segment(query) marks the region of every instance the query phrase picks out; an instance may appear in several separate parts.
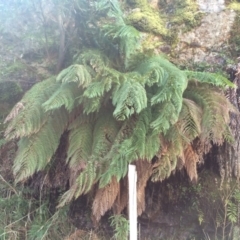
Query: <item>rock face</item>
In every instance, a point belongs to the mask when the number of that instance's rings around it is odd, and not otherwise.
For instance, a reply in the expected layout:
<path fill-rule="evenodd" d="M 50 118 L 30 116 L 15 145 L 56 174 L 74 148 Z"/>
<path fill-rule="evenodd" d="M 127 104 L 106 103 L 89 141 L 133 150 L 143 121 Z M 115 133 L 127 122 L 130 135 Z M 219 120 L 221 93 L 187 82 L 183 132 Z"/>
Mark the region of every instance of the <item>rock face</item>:
<path fill-rule="evenodd" d="M 211 59 L 211 52 L 216 51 L 216 52 L 223 48 L 225 44 L 229 38 L 229 34 L 234 21 L 235 16 L 235 12 L 230 10 L 226 10 L 218 13 L 214 13 L 208 14 L 203 17 L 201 25 L 191 31 L 184 34 L 179 33 L 179 39 L 180 41 L 178 46 L 179 56 L 182 59 L 192 59 L 196 62 L 201 61 L 207 61 Z"/>
<path fill-rule="evenodd" d="M 230 32 L 234 22 L 236 14 L 233 10 L 225 10 L 224 1 L 220 0 L 210 1 L 210 4 L 208 1 L 198 0 L 199 8 L 201 11 L 206 12 L 202 19 L 200 26 L 197 27 L 188 32 L 184 33 L 179 32 L 178 39 L 179 37 L 179 42 L 176 48 L 176 52 L 180 60 L 185 61 L 202 62 L 206 62 L 212 64 L 219 63 L 219 55 L 222 50 L 227 47 L 227 42 L 230 36 Z"/>
<path fill-rule="evenodd" d="M 197 2 L 201 11 L 209 13 L 215 13 L 220 12 L 225 9 L 225 1 L 223 0 L 197 0 Z"/>

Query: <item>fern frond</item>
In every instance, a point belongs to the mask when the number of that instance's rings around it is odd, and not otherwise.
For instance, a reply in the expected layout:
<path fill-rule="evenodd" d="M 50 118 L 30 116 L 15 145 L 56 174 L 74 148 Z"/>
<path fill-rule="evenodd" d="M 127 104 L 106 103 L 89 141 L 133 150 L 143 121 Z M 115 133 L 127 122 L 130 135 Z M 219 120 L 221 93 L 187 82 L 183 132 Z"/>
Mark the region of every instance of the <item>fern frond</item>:
<path fill-rule="evenodd" d="M 104 26 L 105 34 L 106 36 L 111 38 L 116 41 L 117 41 L 118 45 L 118 49 L 121 56 L 122 54 L 125 60 L 125 64 L 126 62 L 129 58 L 137 49 L 139 45 L 139 35 L 140 37 L 139 31 L 136 30 L 133 26 L 127 25 L 124 22 L 120 25 L 112 25 L 114 24 Z"/>
<path fill-rule="evenodd" d="M 75 199 L 79 197 L 80 195 L 88 193 L 92 187 L 96 180 L 96 175 L 97 177 L 96 171 L 97 169 L 96 164 L 90 161 L 86 164 L 86 167 L 79 175 L 76 179 L 74 184 L 71 186 L 69 190 L 64 193 L 61 197 L 59 201 L 58 208 L 62 207 L 70 202 Z"/>
<path fill-rule="evenodd" d="M 177 121 L 180 112 L 182 107 L 182 95 L 187 86 L 187 78 L 185 74 L 168 61 L 160 57 L 153 57 L 145 60 L 134 70 L 145 76 L 145 81 L 146 85 L 150 87 L 149 92 L 149 96 L 151 104 L 153 107 L 153 120 L 151 126 L 154 130 L 166 132 L 169 127 Z"/>
<path fill-rule="evenodd" d="M 36 133 L 40 130 L 42 126 L 47 120 L 46 116 L 42 107 L 42 105 L 54 92 L 59 86 L 54 77 L 39 83 L 35 85 L 27 92 L 19 103 L 15 105 L 13 109 L 7 117 L 4 123 L 9 122 L 5 132 L 5 137 L 9 140 L 16 138 L 22 137 L 29 136 Z"/>
<path fill-rule="evenodd" d="M 76 101 L 77 97 L 81 94 L 81 89 L 73 82 L 69 82 L 71 83 L 63 83 L 60 88 L 58 88 L 54 94 L 42 105 L 45 111 L 47 111 L 60 108 L 62 106 L 63 106 L 70 112 L 72 111 L 75 106 Z"/>
<path fill-rule="evenodd" d="M 200 135 L 201 131 L 201 124 L 203 112 L 203 109 L 193 101 L 189 99 L 183 98 L 183 104 L 182 109 L 179 116 L 179 120 L 178 121 L 180 130 L 185 137 L 189 140 L 189 142 L 193 141 L 196 137 Z"/>
<path fill-rule="evenodd" d="M 98 74 L 102 73 L 102 72 L 104 68 L 109 66 L 111 63 L 107 56 L 101 51 L 94 49 L 87 49 L 82 53 L 77 56 L 75 62 L 84 66 L 87 66 L 91 68 L 94 72 Z"/>
<path fill-rule="evenodd" d="M 137 118 L 135 128 L 134 127 L 133 133 L 131 137 L 132 145 L 134 148 L 134 150 L 140 159 L 145 159 L 149 161 L 151 160 L 158 151 L 160 145 L 159 136 L 158 132 L 152 131 L 152 129 L 148 126 L 150 126 L 151 118 L 151 108 L 146 108 L 141 112 Z"/>
<path fill-rule="evenodd" d="M 137 75 L 133 74 L 130 74 L 129 79 L 123 83 L 119 89 L 113 93 L 113 97 L 112 101 L 114 106 L 116 106 L 116 107 L 113 113 L 114 117 L 118 120 L 122 121 L 129 118 L 129 117 L 135 113 L 140 113 L 143 109 L 147 107 L 147 100 L 146 91 L 144 87 L 137 81 Z"/>
<path fill-rule="evenodd" d="M 117 181 L 115 177 L 113 177 L 110 183 L 106 186 L 104 188 L 98 189 L 94 199 L 92 209 L 92 213 L 97 222 L 98 222 L 103 215 L 112 207 L 118 194 L 120 190 L 120 185 L 118 181 Z"/>
<path fill-rule="evenodd" d="M 92 98 L 96 97 L 103 96 L 105 92 L 109 92 L 111 89 L 113 84 L 118 85 L 119 85 L 121 80 L 120 79 L 122 75 L 123 74 L 114 69 L 106 67 L 105 67 L 101 70 L 103 70 L 101 77 L 97 77 L 95 82 L 91 83 L 84 92 L 84 96 L 88 98 Z"/>
<path fill-rule="evenodd" d="M 81 121 L 78 116 L 78 118 L 71 124 L 70 128 L 69 139 L 69 146 L 67 154 L 67 162 L 69 162 L 69 166 L 73 169 L 78 167 L 81 163 L 86 163 L 91 155 L 92 151 L 93 131 L 93 124 L 90 119 L 86 119 L 85 121 Z"/>
<path fill-rule="evenodd" d="M 119 130 L 114 142 L 111 147 L 111 148 L 106 155 L 102 160 L 102 162 L 104 162 L 108 163 L 108 168 L 104 170 L 106 171 L 100 178 L 100 182 L 99 184 L 100 188 L 101 188 L 107 185 L 110 181 L 113 176 L 117 177 L 117 181 L 118 181 L 123 177 L 126 175 L 129 163 L 137 159 L 138 158 L 134 150 L 134 147 L 132 147 L 132 141 L 131 137 L 133 133 L 133 130 L 136 124 L 136 119 L 132 118 L 128 119 L 130 120 L 125 121 L 121 127 L 121 129 Z"/>
<path fill-rule="evenodd" d="M 206 83 L 211 84 L 216 86 L 225 88 L 226 87 L 231 87 L 236 88 L 236 85 L 223 76 L 223 75 L 215 73 L 203 72 L 183 71 L 186 73 L 188 79 L 190 80 L 194 80 L 194 79 L 202 83 Z"/>
<path fill-rule="evenodd" d="M 191 181 L 197 181 L 198 176 L 197 171 L 197 162 L 199 161 L 199 157 L 198 156 L 194 151 L 191 145 L 187 145 L 189 146 L 184 150 L 185 167 L 188 175 Z"/>
<path fill-rule="evenodd" d="M 226 130 L 226 126 L 229 121 L 229 112 L 233 109 L 228 101 L 225 96 L 214 87 L 210 87 L 210 86 L 203 83 L 201 85 L 199 82 L 197 87 L 195 83 L 190 82 L 188 88 L 184 93 L 184 97 L 190 99 L 200 106 L 203 110 L 202 120 L 201 125 L 201 129 L 202 129 L 200 137 L 202 141 L 212 141 L 217 144 L 222 144 L 224 139 L 224 133 Z"/>
<path fill-rule="evenodd" d="M 59 144 L 60 138 L 66 127 L 68 122 L 68 116 L 67 112 L 63 109 L 59 109 L 54 115 L 48 115 L 47 120 L 41 127 L 37 133 L 35 133 L 28 137 L 23 137 L 19 142 L 19 146 L 16 157 L 14 161 L 13 171 L 15 176 L 15 182 L 23 181 L 34 174 L 36 172 L 44 169 L 47 165 L 51 159 L 57 148 Z"/>
<path fill-rule="evenodd" d="M 76 180 L 77 190 L 75 194 L 75 198 L 78 198 L 80 195 L 85 194 L 90 191 L 93 185 L 97 179 L 97 168 L 96 163 L 92 162 L 88 162 L 87 165 L 86 169 L 82 172 L 81 172 L 79 176 Z"/>
<path fill-rule="evenodd" d="M 178 117 L 178 115 L 176 115 L 175 109 L 173 105 L 173 104 L 166 102 L 157 105 L 153 107 L 153 117 L 150 126 L 154 131 L 165 133 L 170 127 L 173 124 L 177 121 Z"/>
<path fill-rule="evenodd" d="M 75 64 L 61 71 L 57 77 L 57 79 L 55 79 L 59 82 L 66 83 L 76 82 L 77 83 L 79 87 L 86 88 L 92 81 L 92 77 L 88 70 L 86 66 L 77 64 Z"/>
<path fill-rule="evenodd" d="M 146 75 L 147 74 L 150 78 L 148 84 L 151 86 L 154 81 L 158 87 L 163 86 L 168 82 L 169 83 L 169 87 L 176 87 L 181 92 L 182 92 L 186 89 L 187 85 L 187 77 L 184 72 L 179 69 L 170 62 L 162 57 L 160 56 L 153 56 L 155 57 L 146 58 L 134 69 L 142 75 Z M 151 73 L 155 73 L 155 77 L 151 78 Z M 153 79 L 153 82 L 150 80 Z"/>
<path fill-rule="evenodd" d="M 163 181 L 165 179 L 170 176 L 172 168 L 171 167 L 171 163 L 169 157 L 169 155 L 163 155 L 158 161 L 158 166 L 154 168 L 152 172 L 151 179 L 154 182 L 159 181 Z"/>
<path fill-rule="evenodd" d="M 120 125 L 117 122 L 112 115 L 112 113 L 111 108 L 109 109 L 102 109 L 101 114 L 98 115 L 98 118 L 95 124 L 93 134 L 93 139 L 92 154 L 94 158 L 95 159 L 99 161 L 101 157 L 102 158 L 105 157 L 108 152 L 110 149 L 114 141 L 119 130 Z"/>

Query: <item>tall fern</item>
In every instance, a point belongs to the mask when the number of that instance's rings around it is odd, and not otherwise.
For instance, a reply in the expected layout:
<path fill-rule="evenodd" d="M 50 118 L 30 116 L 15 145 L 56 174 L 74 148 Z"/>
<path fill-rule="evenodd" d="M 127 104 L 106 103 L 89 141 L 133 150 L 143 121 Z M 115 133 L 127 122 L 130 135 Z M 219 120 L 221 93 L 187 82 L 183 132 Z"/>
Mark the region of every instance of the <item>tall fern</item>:
<path fill-rule="evenodd" d="M 198 141 L 200 146 L 213 143 L 221 144 L 231 136 L 228 126 L 229 112 L 234 110 L 223 94 L 223 89 L 234 86 L 228 80 L 215 74 L 190 72 L 182 71 L 161 56 L 148 55 L 142 52 L 138 47 L 140 43 L 139 32 L 131 26 L 127 25 L 117 1 L 102 0 L 98 1 L 89 1 L 85 0 L 80 2 L 75 6 L 76 20 L 80 19 L 85 21 L 76 21 L 77 30 L 80 31 L 81 47 L 73 59 L 72 64 L 55 76 L 37 84 L 25 94 L 23 98 L 13 109 L 5 121 L 8 125 L 5 134 L 8 140 L 18 139 L 18 149 L 13 168 L 16 182 L 24 181 L 38 171 L 45 171 L 50 161 L 57 161 L 53 157 L 60 143 L 62 134 L 66 133 L 68 137 L 67 141 L 66 164 L 70 171 L 69 188 L 61 197 L 59 206 L 62 206 L 83 194 L 87 194 L 94 186 L 101 188 L 111 185 L 112 179 L 120 181 L 126 177 L 129 162 L 137 164 L 141 161 L 150 165 L 147 174 L 140 174 L 144 179 L 144 185 L 149 177 L 154 181 L 161 181 L 168 177 L 181 165 L 185 167 L 191 180 L 197 180 L 196 165 L 199 157 L 194 144 Z M 117 194 L 116 190 L 110 205 L 104 205 L 104 211 L 112 207 Z M 102 205 L 95 202 L 96 206 Z M 101 194 L 108 192 L 103 190 Z"/>

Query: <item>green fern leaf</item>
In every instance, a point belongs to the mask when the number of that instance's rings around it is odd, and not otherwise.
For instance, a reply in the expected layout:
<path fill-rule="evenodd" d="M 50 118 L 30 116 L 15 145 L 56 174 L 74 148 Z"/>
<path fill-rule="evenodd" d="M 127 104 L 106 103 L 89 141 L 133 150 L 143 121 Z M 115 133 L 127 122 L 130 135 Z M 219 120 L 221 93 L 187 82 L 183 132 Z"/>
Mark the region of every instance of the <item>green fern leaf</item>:
<path fill-rule="evenodd" d="M 203 83 L 207 83 L 220 87 L 231 87 L 236 88 L 236 85 L 234 84 L 222 75 L 221 74 L 205 72 L 198 72 L 188 71 L 184 71 L 186 74 L 188 78 L 188 79 L 192 80 L 196 79 L 198 81 Z"/>
<path fill-rule="evenodd" d="M 28 137 L 24 137 L 20 140 L 18 148 L 17 155 L 14 161 L 13 171 L 15 176 L 15 182 L 23 181 L 34 174 L 36 172 L 44 169 L 47 165 L 51 159 L 57 148 L 59 144 L 60 138 L 66 127 L 68 122 L 68 116 L 67 112 L 63 109 L 59 109 L 54 115 L 48 115 L 46 123 L 42 125 L 41 129 L 37 132 Z"/>
<path fill-rule="evenodd" d="M 182 109 L 180 113 L 179 120 L 178 120 L 182 134 L 191 141 L 195 139 L 201 132 L 201 122 L 203 113 L 203 109 L 193 101 L 189 99 L 184 98 L 183 101 L 183 105 Z"/>
<path fill-rule="evenodd" d="M 4 123 L 9 122 L 5 132 L 5 137 L 9 140 L 16 138 L 27 136 L 38 132 L 41 128 L 44 123 L 45 125 L 46 119 L 45 114 L 42 105 L 53 93 L 59 86 L 58 82 L 57 84 L 54 77 L 39 83 L 35 85 L 27 92 L 19 103 L 17 103 L 13 109 L 7 117 Z"/>
<path fill-rule="evenodd" d="M 114 92 L 112 101 L 114 106 L 116 106 L 116 107 L 113 113 L 114 117 L 118 120 L 122 121 L 129 118 L 129 117 L 135 113 L 140 113 L 143 109 L 147 107 L 147 100 L 146 91 L 142 85 L 135 79 L 136 77 L 135 75 L 131 76 L 132 75 L 129 76 L 133 78 L 124 82 L 118 90 Z"/>
<path fill-rule="evenodd" d="M 86 163 L 89 158 L 90 157 L 92 152 L 93 130 L 93 124 L 88 117 L 85 121 L 81 121 L 78 116 L 78 118 L 71 124 L 72 125 L 68 128 L 71 129 L 69 135 L 69 146 L 67 154 L 67 162 L 69 162 L 69 166 L 73 169 L 78 167 L 81 163 Z"/>
<path fill-rule="evenodd" d="M 51 97 L 42 105 L 45 111 L 47 111 L 60 108 L 62 106 L 63 106 L 70 112 L 72 111 L 75 106 L 76 100 L 81 93 L 81 89 L 73 82 L 69 83 L 66 83 L 62 84 L 60 88 L 54 93 L 52 97 Z"/>
<path fill-rule="evenodd" d="M 201 130 L 200 138 L 204 141 L 212 141 L 216 144 L 222 144 L 224 139 L 224 133 L 226 133 L 226 126 L 229 121 L 229 112 L 233 109 L 228 101 L 223 94 L 217 91 L 215 87 L 201 83 L 203 84 L 198 83 L 198 87 L 196 87 L 196 84 L 190 81 L 188 89 L 184 93 L 184 97 L 190 99 L 200 106 L 203 110 L 201 126 L 202 132 Z"/>
<path fill-rule="evenodd" d="M 92 81 L 92 77 L 88 70 L 84 65 L 75 64 L 61 71 L 57 77 L 56 81 L 57 80 L 59 82 L 66 83 L 75 82 L 80 86 L 83 88 L 86 88 Z"/>

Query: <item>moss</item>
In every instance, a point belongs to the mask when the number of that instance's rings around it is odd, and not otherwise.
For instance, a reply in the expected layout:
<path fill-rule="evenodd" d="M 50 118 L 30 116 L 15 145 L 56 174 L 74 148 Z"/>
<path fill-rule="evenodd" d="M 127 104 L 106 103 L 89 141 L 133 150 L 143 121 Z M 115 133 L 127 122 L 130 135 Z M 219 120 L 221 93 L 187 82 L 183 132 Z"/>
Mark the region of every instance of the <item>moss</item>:
<path fill-rule="evenodd" d="M 237 15 L 236 15 L 234 23 L 231 29 L 230 36 L 228 44 L 228 48 L 232 57 L 239 57 L 240 53 L 240 11 L 237 11 Z"/>
<path fill-rule="evenodd" d="M 195 0 L 172 0 L 167 2 L 167 4 L 165 0 L 160 0 L 159 4 L 162 11 L 166 18 L 168 18 L 168 24 L 175 30 L 174 26 L 178 27 L 178 26 L 183 24 L 186 26 L 180 29 L 187 31 L 199 25 L 201 21 L 202 16 L 202 12 L 198 11 L 198 6 Z"/>
<path fill-rule="evenodd" d="M 233 2 L 229 4 L 228 7 L 228 8 L 236 11 L 240 11 L 240 3 L 238 2 Z"/>
<path fill-rule="evenodd" d="M 135 26 L 138 29 L 145 32 L 157 34 L 155 35 L 167 35 L 167 30 L 165 26 L 165 22 L 163 20 L 160 16 L 159 12 L 152 8 L 147 1 L 148 0 L 129 0 L 129 3 L 135 8 L 136 8 L 127 18 L 131 25 Z"/>
<path fill-rule="evenodd" d="M 143 52 L 147 53 L 145 52 L 153 53 L 155 49 L 159 48 L 163 43 L 162 42 L 160 39 L 156 39 L 156 36 L 152 34 L 148 34 L 143 40 L 141 45 L 143 50 Z"/>

